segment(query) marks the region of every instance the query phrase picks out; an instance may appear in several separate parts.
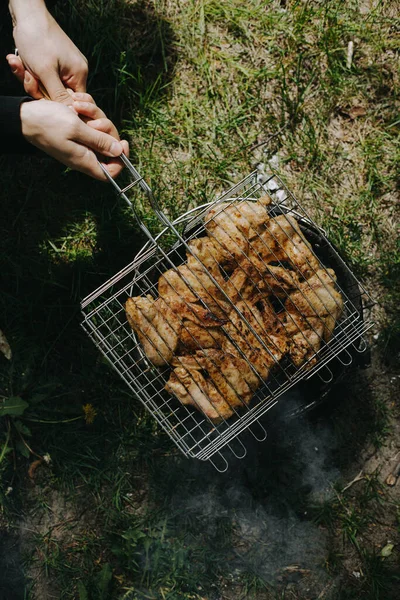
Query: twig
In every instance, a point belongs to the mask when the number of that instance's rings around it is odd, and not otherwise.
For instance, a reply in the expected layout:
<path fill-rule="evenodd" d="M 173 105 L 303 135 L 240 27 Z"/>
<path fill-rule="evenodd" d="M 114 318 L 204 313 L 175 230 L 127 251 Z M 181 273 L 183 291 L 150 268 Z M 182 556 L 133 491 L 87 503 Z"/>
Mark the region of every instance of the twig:
<path fill-rule="evenodd" d="M 81 415 L 76 417 L 68 419 L 60 420 L 45 420 L 29 418 L 24 418 L 25 421 L 33 422 L 38 423 L 55 424 L 68 423 L 79 420 L 85 418 Z"/>
<path fill-rule="evenodd" d="M 39 461 L 45 461 L 44 457 L 34 451 L 28 444 L 23 436 L 19 430 L 18 433 L 22 442 L 25 446 L 29 452 L 31 454 L 37 457 L 38 457 Z"/>
<path fill-rule="evenodd" d="M 284 125 L 276 132 L 270 136 L 270 137 L 263 141 L 255 144 L 248 147 L 249 151 L 252 151 L 263 145 L 268 144 L 271 140 L 279 135 L 287 126 L 288 125 Z"/>
<path fill-rule="evenodd" d="M 352 65 L 352 62 L 354 50 L 354 45 L 353 41 L 349 41 L 348 45 L 347 54 L 347 59 L 346 63 L 347 69 L 350 69 Z"/>
<path fill-rule="evenodd" d="M 290 565 L 285 567 L 282 569 L 284 572 L 295 573 L 305 574 L 310 572 L 310 570 L 308 569 L 301 568 L 299 565 L 295 564 L 294 565 Z"/>
<path fill-rule="evenodd" d="M 316 600 L 322 600 L 325 596 L 327 592 L 328 591 L 330 590 L 333 584 L 334 583 L 328 583 L 320 593 L 318 596 Z"/>
<path fill-rule="evenodd" d="M 5 456 L 8 448 L 8 444 L 10 439 L 10 431 L 11 429 L 9 421 L 8 420 L 7 427 L 7 432 L 6 439 L 2 447 L 0 454 L 0 463 L 1 463 Z"/>
<path fill-rule="evenodd" d="M 361 470 L 359 474 L 350 482 L 341 490 L 341 494 L 342 493 L 348 489 L 355 483 L 365 478 L 363 474 L 363 470 Z"/>
<path fill-rule="evenodd" d="M 34 478 L 36 470 L 44 461 L 42 458 L 39 458 L 31 463 L 28 470 L 28 475 L 30 480 L 34 483 Z"/>

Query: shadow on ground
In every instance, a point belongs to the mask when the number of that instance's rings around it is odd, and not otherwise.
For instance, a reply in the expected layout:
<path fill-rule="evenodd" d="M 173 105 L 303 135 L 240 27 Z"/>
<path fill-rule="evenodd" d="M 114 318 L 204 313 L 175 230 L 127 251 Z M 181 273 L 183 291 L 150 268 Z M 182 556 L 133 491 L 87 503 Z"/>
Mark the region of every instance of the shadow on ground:
<path fill-rule="evenodd" d="M 129 262 L 145 241 L 134 220 L 110 187 L 90 179 L 78 173 L 67 173 L 62 166 L 47 157 L 1 157 L 1 198 L 0 251 L 2 286 L 1 325 L 17 351 L 19 339 L 22 345 L 35 347 L 34 354 L 41 354 L 41 367 L 72 372 L 81 368 L 80 359 L 87 346 L 78 326 L 79 300 Z M 68 32 L 73 30 L 75 43 L 88 55 L 91 68 L 89 89 L 119 124 L 124 120 L 131 121 L 131 112 L 139 107 L 143 95 L 149 102 L 161 100 L 171 76 L 175 59 L 172 34 L 167 23 L 159 19 L 153 10 L 141 2 L 132 5 L 117 0 L 110 2 L 64 4 L 57 7 L 57 16 Z M 75 256 L 62 253 L 59 240 L 74 236 L 70 227 L 80 227 L 87 217 L 96 229 L 95 246 L 83 236 L 77 243 L 89 250 L 84 256 L 76 247 Z M 12 48 L 11 34 L 2 30 L 1 52 L 5 53 Z M 5 71 L 5 88 L 13 93 L 22 93 Z M 121 178 L 122 184 L 126 179 L 125 172 Z"/>
<path fill-rule="evenodd" d="M 18 536 L 0 530 L 0 557 L 1 561 L 0 566 L 0 600 L 20 600 L 24 598 L 25 580 L 20 552 L 19 541 Z"/>
<path fill-rule="evenodd" d="M 272 410 L 262 421 L 268 432 L 267 441 L 258 444 L 251 435 L 242 436 L 242 440 L 248 451 L 247 456 L 241 460 L 235 459 L 230 452 L 223 452 L 229 463 L 229 470 L 221 475 L 211 465 L 195 460 L 172 457 L 157 460 L 152 465 L 152 500 L 159 509 L 158 522 L 167 521 L 172 536 L 182 537 L 193 556 L 200 555 L 205 562 L 203 581 L 209 575 L 210 582 L 218 576 L 233 585 L 246 581 L 259 582 L 261 587 L 271 585 L 285 586 L 297 583 L 296 592 L 309 593 L 310 588 L 318 595 L 326 584 L 328 575 L 324 565 L 330 552 L 327 531 L 317 525 L 314 520 L 313 506 L 332 500 L 335 486 L 341 486 L 343 474 L 349 466 L 355 464 L 371 430 L 374 412 L 369 385 L 362 371 L 352 371 L 342 384 L 333 389 L 326 403 L 313 413 L 289 420 L 283 406 L 286 401 L 296 408 L 300 401 L 298 389 L 281 399 L 280 410 Z"/>
<path fill-rule="evenodd" d="M 0 355 L 0 395 L 20 395 L 29 402 L 34 418 L 57 421 L 81 414 L 83 403 L 94 402 L 100 412 L 113 395 L 122 395 L 121 385 L 102 363 L 92 344 L 80 328 L 79 301 L 130 261 L 145 241 L 132 217 L 110 187 L 90 179 L 78 173 L 66 172 L 64 166 L 39 154 L 35 156 L 0 156 L 0 202 L 2 209 L 0 224 L 0 255 L 1 277 L 0 324 L 14 352 L 11 365 Z M 89 59 L 91 70 L 88 89 L 119 127 L 126 121 L 134 131 L 133 112 L 144 114 L 150 103 L 163 100 L 176 58 L 169 24 L 159 18 L 153 9 L 140 2 L 133 5 L 118 0 L 113 2 L 60 3 L 56 10 L 60 22 Z M 100 417 L 96 431 L 86 431 L 84 422 L 69 430 L 63 425 L 49 427 L 31 423 L 32 443 L 39 454 L 50 451 L 56 468 L 77 455 L 73 471 L 76 476 L 93 448 L 104 447 L 104 432 L 110 424 Z M 0 597 L 15 600 L 24 597 L 18 540 L 0 525 Z M 81 224 L 88 216 L 96 229 L 96 244 L 93 252 L 67 257 L 57 250 L 75 224 Z M 1 14 L 0 54 L 4 56 L 14 48 L 9 21 L 4 5 Z M 23 91 L 3 64 L 1 94 L 23 95 Z M 9 460 L 5 479 L 18 489 L 18 481 L 26 486 L 25 474 L 29 463 L 26 459 L 22 459 L 21 478 L 13 472 L 13 461 Z M 14 498 L 2 498 L 11 515 L 16 508 Z M 81 449 L 87 434 L 86 456 Z M 117 445 L 118 433 L 109 435 Z M 55 241 L 56 251 L 49 243 Z"/>

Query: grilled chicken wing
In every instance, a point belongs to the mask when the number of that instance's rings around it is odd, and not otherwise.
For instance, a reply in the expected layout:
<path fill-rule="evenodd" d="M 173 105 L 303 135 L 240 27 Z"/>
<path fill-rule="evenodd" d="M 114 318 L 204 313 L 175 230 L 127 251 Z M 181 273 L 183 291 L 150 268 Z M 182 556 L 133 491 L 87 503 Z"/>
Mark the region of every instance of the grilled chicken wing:
<path fill-rule="evenodd" d="M 229 405 L 219 393 L 213 384 L 205 379 L 201 372 L 195 369 L 187 369 L 183 367 L 177 367 L 172 371 L 169 379 L 165 386 L 166 391 L 172 394 L 184 405 L 190 405 L 196 408 L 210 419 L 212 422 L 217 423 L 232 416 L 233 412 Z"/>
<path fill-rule="evenodd" d="M 171 374 L 170 380 L 166 384 L 165 389 L 176 396 L 184 404 L 191 404 L 203 412 L 215 423 L 234 415 L 235 409 L 245 406 L 250 402 L 252 394 L 258 385 L 258 379 L 251 371 L 245 361 L 220 350 L 210 349 L 205 351 L 200 350 L 191 356 L 174 357 L 172 365 L 176 367 Z"/>
<path fill-rule="evenodd" d="M 285 304 L 286 311 L 283 316 L 283 320 L 287 333 L 291 337 L 289 354 L 294 364 L 298 367 L 305 361 L 311 358 L 320 348 L 322 341 L 328 341 L 332 335 L 336 322 L 343 310 L 343 300 L 340 293 L 335 288 L 335 275 L 332 269 L 320 269 L 309 279 L 301 283 L 297 291 L 290 294 Z M 316 362 L 312 361 L 309 366 Z"/>
<path fill-rule="evenodd" d="M 216 364 L 221 364 L 222 357 L 225 357 L 225 368 L 232 369 L 236 369 L 235 377 L 242 377 L 252 391 L 256 390 L 260 383 L 259 378 L 250 367 L 246 360 L 232 354 L 213 348 L 214 349 L 198 350 L 194 355 L 175 356 L 171 361 L 172 366 L 182 366 L 188 369 L 194 369 L 196 370 L 207 369 L 207 359 L 212 361 Z M 243 382 L 238 386 L 238 390 L 243 387 Z"/>
<path fill-rule="evenodd" d="M 218 320 L 226 320 L 226 313 L 231 309 L 220 288 L 225 284 L 217 260 L 219 256 L 213 241 L 208 238 L 199 238 L 192 240 L 188 243 L 189 249 L 187 253 L 187 263 L 167 271 L 159 278 L 158 289 L 160 296 L 167 300 L 177 312 L 187 319 L 196 321 L 199 325 L 210 326 L 219 325 Z"/>
<path fill-rule="evenodd" d="M 145 297 L 138 297 L 128 298 L 125 304 L 126 316 L 131 327 L 137 334 L 147 357 L 156 366 L 163 366 L 171 361 L 178 344 L 179 336 L 182 326 L 180 320 L 168 306 L 165 301 L 161 298 L 154 300 L 150 294 Z"/>
<path fill-rule="evenodd" d="M 184 354 L 201 349 L 214 348 L 220 348 L 225 336 L 221 328 L 215 327 L 204 327 L 190 320 L 184 319 L 182 328 L 180 334 L 178 352 Z"/>
<path fill-rule="evenodd" d="M 247 254 L 250 240 L 264 230 L 269 218 L 265 205 L 254 201 L 242 201 L 238 202 L 223 202 L 210 209 L 205 219 L 205 224 L 208 234 L 214 241 L 215 245 L 219 245 L 222 249 L 230 258 L 229 263 L 234 266 L 236 261 Z"/>
<path fill-rule="evenodd" d="M 203 352 L 204 357 L 203 361 L 204 367 L 207 372 L 209 378 L 230 406 L 232 408 L 237 408 L 249 403 L 252 395 L 251 390 L 245 378 L 238 367 L 237 361 L 235 361 L 235 357 L 221 350 L 209 349 Z"/>
<path fill-rule="evenodd" d="M 221 250 L 220 246 L 214 243 L 214 239 L 207 237 L 201 237 L 189 241 L 188 244 L 189 250 L 187 253 L 187 263 L 189 267 L 194 270 L 198 270 L 200 268 L 205 268 L 216 279 L 218 283 L 222 282 L 220 266 L 225 257 Z"/>
<path fill-rule="evenodd" d="M 180 266 L 169 270 L 159 277 L 158 286 L 159 294 L 177 314 L 184 318 L 194 321 L 200 325 L 214 327 L 221 324 L 226 318 L 225 311 L 229 305 L 221 298 L 222 295 L 219 289 L 212 280 L 209 273 L 203 268 L 194 269 L 185 264 Z"/>
<path fill-rule="evenodd" d="M 299 279 L 296 273 L 282 267 L 265 264 L 258 258 L 255 264 L 248 261 L 241 261 L 239 266 L 235 269 L 226 284 L 225 291 L 234 304 L 240 299 L 247 300 L 254 296 L 255 293 L 263 293 L 268 296 L 273 295 L 279 297 L 283 297 L 287 296 L 289 292 L 297 288 L 299 284 Z"/>
<path fill-rule="evenodd" d="M 303 235 L 295 218 L 289 215 L 282 215 L 270 219 L 266 230 L 255 237 L 250 243 L 248 260 L 256 265 L 259 260 L 266 264 L 276 261 L 287 261 L 305 278 L 309 277 L 314 271 L 320 268 L 320 264 L 311 247 Z"/>
<path fill-rule="evenodd" d="M 306 368 L 311 368 L 317 361 L 315 354 L 319 351 L 324 331 L 324 323 L 319 319 L 314 317 L 310 319 L 306 320 L 299 317 L 296 321 L 296 327 L 289 344 L 289 355 L 293 363 L 296 367 L 300 367 L 304 362 L 309 361 Z"/>
<path fill-rule="evenodd" d="M 343 302 L 341 295 L 335 288 L 335 275 L 332 269 L 325 270 L 320 268 L 311 278 L 303 282 L 298 286 L 298 290 L 292 293 L 287 300 L 285 304 L 286 310 L 292 313 L 296 312 L 305 317 L 333 317 L 336 321 L 342 312 Z"/>
<path fill-rule="evenodd" d="M 240 313 L 233 309 L 229 316 L 230 322 L 223 328 L 229 337 L 223 343 L 223 349 L 231 354 L 245 358 L 262 379 L 266 379 L 272 366 L 282 358 L 288 347 L 288 341 L 286 333 L 268 300 L 255 298 L 251 301 L 243 301 L 237 302 L 236 307 Z M 247 320 L 248 326 L 242 316 Z"/>

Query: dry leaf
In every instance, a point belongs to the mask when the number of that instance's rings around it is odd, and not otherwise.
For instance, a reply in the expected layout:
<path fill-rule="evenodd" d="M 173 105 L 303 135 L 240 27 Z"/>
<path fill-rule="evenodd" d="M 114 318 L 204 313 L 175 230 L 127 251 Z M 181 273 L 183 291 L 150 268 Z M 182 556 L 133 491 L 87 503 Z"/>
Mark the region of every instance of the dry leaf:
<path fill-rule="evenodd" d="M 367 111 L 366 107 L 361 105 L 356 104 L 350 107 L 349 106 L 345 107 L 338 107 L 338 112 L 339 114 L 352 120 L 354 120 L 359 117 L 366 115 Z"/>
<path fill-rule="evenodd" d="M 351 108 L 350 108 L 347 114 L 348 114 L 351 119 L 353 120 L 361 116 L 363 116 L 366 114 L 366 110 L 365 107 L 361 106 L 355 106 Z"/>
<path fill-rule="evenodd" d="M 9 344 L 3 332 L 0 329 L 0 352 L 9 360 L 11 360 L 12 356 L 12 352 Z"/>
<path fill-rule="evenodd" d="M 41 459 L 37 459 L 30 464 L 28 471 L 28 475 L 31 481 L 34 483 L 35 474 L 36 470 L 43 462 L 43 460 Z"/>

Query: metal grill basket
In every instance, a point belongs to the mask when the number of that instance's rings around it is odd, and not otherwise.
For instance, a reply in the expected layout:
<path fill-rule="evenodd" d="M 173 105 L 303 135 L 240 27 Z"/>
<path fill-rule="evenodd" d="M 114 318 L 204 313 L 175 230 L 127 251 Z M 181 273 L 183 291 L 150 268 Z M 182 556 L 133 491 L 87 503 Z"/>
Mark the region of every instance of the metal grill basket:
<path fill-rule="evenodd" d="M 353 352 L 362 352 L 367 348 L 363 336 L 373 323 L 363 320 L 361 298 L 370 303 L 368 295 L 328 240 L 323 230 L 316 225 L 277 176 L 262 177 L 255 171 L 216 200 L 191 210 L 172 222 L 162 213 L 149 188 L 129 161 L 124 156 L 122 159 L 132 176 L 132 183 L 123 189 L 105 173 L 118 192 L 131 207 L 141 228 L 149 240 L 131 263 L 82 301 L 83 327 L 97 347 L 178 447 L 186 456 L 211 461 L 219 471 L 226 470 L 228 464 L 221 450 L 229 448 L 239 459 L 246 454 L 246 448 L 239 438 L 244 431 L 250 432 L 259 442 L 266 438 L 266 431 L 258 420 L 275 405 L 283 394 L 302 380 L 317 376 L 327 383 L 334 377 L 328 364 L 335 358 L 345 365 L 351 364 Z M 294 218 L 324 269 L 334 266 L 337 279 L 335 289 L 340 292 L 343 302 L 343 311 L 328 342 L 322 342 L 318 352 L 308 352 L 307 360 L 297 368 L 286 356 L 276 362 L 267 379 L 260 382 L 249 403 L 232 407 L 232 417 L 215 422 L 192 406 L 184 405 L 164 389 L 171 372 L 171 365 L 156 367 L 149 361 L 136 334 L 128 324 L 125 312 L 125 303 L 129 297 L 151 295 L 155 300 L 158 296 L 157 282 L 164 272 L 183 264 L 192 253 L 190 241 L 210 234 L 205 225 L 211 208 L 235 206 L 240 210 L 243 200 L 250 204 L 267 197 L 269 203 L 264 206 L 269 218 L 277 217 Z M 134 205 L 126 193 L 135 186 L 147 195 L 154 211 L 165 228 L 154 237 L 138 216 Z M 257 333 L 240 310 L 240 302 L 232 302 L 219 282 L 214 281 L 233 311 L 263 344 Z M 231 274 L 221 268 L 222 277 L 227 280 Z M 273 264 L 285 266 L 282 261 L 276 260 Z M 281 307 L 287 298 L 281 298 Z M 270 352 L 271 345 L 265 348 Z"/>

